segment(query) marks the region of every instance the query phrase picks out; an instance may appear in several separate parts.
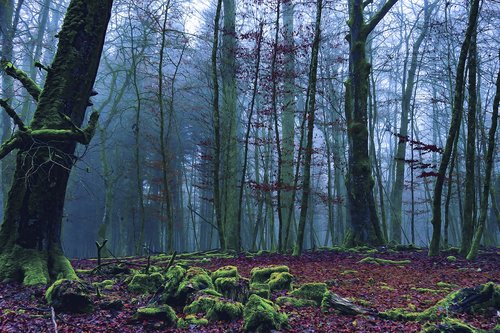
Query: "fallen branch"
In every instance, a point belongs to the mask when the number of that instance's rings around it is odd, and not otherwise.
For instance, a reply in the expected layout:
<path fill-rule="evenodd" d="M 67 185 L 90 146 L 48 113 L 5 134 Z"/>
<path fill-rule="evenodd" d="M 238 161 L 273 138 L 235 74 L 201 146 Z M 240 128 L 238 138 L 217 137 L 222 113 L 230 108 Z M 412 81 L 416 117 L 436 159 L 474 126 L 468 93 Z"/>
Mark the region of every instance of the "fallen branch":
<path fill-rule="evenodd" d="M 55 311 L 53 307 L 51 307 L 51 315 L 52 321 L 54 328 L 54 332 L 57 333 L 58 333 L 58 328 L 56 320 L 56 315 Z"/>

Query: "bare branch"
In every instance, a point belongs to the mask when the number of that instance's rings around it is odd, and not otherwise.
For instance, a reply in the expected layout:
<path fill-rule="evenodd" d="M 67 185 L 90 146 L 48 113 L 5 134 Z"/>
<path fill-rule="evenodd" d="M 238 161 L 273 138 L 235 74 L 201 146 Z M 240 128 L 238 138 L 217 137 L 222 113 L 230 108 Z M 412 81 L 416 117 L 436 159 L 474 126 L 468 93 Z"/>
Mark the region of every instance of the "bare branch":
<path fill-rule="evenodd" d="M 20 117 L 17 114 L 14 109 L 10 106 L 6 100 L 0 99 L 0 106 L 4 108 L 8 115 L 12 118 L 14 122 L 18 127 L 21 131 L 26 131 L 27 129 Z"/>
<path fill-rule="evenodd" d="M 373 0 L 365 0 L 362 5 L 363 7 L 364 8 L 365 8 L 372 3 L 373 3 Z"/>
<path fill-rule="evenodd" d="M 16 68 L 11 62 L 5 60 L 1 60 L 0 65 L 1 69 L 8 75 L 19 81 L 32 97 L 37 101 L 38 101 L 40 95 L 42 90 L 25 72 Z"/>
<path fill-rule="evenodd" d="M 364 32 L 365 36 L 366 36 L 371 33 L 378 23 L 382 20 L 392 7 L 396 4 L 397 0 L 387 0 L 387 1 L 384 5 L 372 18 L 364 27 Z"/>

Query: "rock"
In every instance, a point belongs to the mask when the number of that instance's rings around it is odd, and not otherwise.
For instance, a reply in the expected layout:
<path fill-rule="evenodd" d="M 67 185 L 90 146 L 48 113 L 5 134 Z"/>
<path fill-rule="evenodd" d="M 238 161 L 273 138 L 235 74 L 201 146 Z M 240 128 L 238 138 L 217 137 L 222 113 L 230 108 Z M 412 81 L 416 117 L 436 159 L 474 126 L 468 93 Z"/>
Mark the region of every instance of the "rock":
<path fill-rule="evenodd" d="M 326 283 L 306 283 L 299 288 L 291 292 L 290 295 L 297 298 L 314 301 L 318 306 L 321 305 L 324 295 L 328 290 Z"/>
<path fill-rule="evenodd" d="M 64 279 L 60 279 L 55 282 L 46 291 L 45 297 L 49 305 L 53 307 L 57 312 L 82 313 L 91 312 L 93 309 L 93 303 L 91 297 L 92 286 L 86 283 L 80 281 Z"/>
<path fill-rule="evenodd" d="M 271 291 L 278 290 L 288 290 L 292 289 L 292 287 L 293 275 L 287 272 L 273 272 L 267 282 Z"/>
<path fill-rule="evenodd" d="M 251 283 L 250 286 L 250 294 L 255 294 L 263 298 L 268 299 L 270 298 L 270 288 L 268 284 L 266 283 Z"/>
<path fill-rule="evenodd" d="M 244 278 L 236 277 L 220 277 L 215 280 L 214 284 L 217 291 L 227 298 L 243 303 L 247 301 L 249 293 L 249 280 Z"/>
<path fill-rule="evenodd" d="M 289 273 L 289 269 L 287 266 L 281 265 L 283 266 L 278 266 L 258 267 L 254 267 L 251 271 L 251 283 L 264 283 L 268 281 L 271 276 L 272 273 L 280 273 L 284 272 Z"/>
<path fill-rule="evenodd" d="M 132 279 L 128 285 L 129 290 L 136 293 L 146 294 L 150 294 L 155 293 L 158 289 L 164 282 L 164 277 L 159 273 L 154 273 L 152 274 L 135 274 Z"/>
<path fill-rule="evenodd" d="M 318 305 L 315 301 L 311 300 L 292 297 L 282 296 L 283 297 L 278 297 L 275 302 L 279 305 L 286 305 L 298 308 L 305 307 L 313 306 L 317 306 Z"/>
<path fill-rule="evenodd" d="M 201 295 L 195 299 L 192 303 L 186 306 L 183 311 L 188 314 L 196 314 L 203 313 L 209 321 L 231 321 L 242 317 L 243 311 L 243 305 L 239 302 L 234 302 L 230 300 L 219 297 L 208 295 Z"/>
<path fill-rule="evenodd" d="M 225 266 L 218 269 L 212 273 L 212 280 L 215 282 L 216 279 L 221 278 L 238 278 L 239 276 L 238 272 L 237 267 L 233 266 Z"/>
<path fill-rule="evenodd" d="M 162 305 L 158 307 L 143 307 L 139 308 L 133 318 L 134 321 L 162 321 L 165 327 L 175 327 L 177 323 L 177 317 L 175 312 L 170 306 L 166 305 Z"/>
<path fill-rule="evenodd" d="M 104 310 L 119 310 L 123 309 L 124 305 L 123 301 L 118 299 L 113 299 L 115 300 L 108 300 L 101 302 L 100 308 Z"/>
<path fill-rule="evenodd" d="M 272 302 L 254 294 L 250 296 L 249 300 L 245 306 L 243 312 L 244 324 L 244 328 L 246 331 L 259 332 L 268 332 L 274 330 L 280 330 L 287 325 L 287 315 L 279 312 L 279 307 Z"/>

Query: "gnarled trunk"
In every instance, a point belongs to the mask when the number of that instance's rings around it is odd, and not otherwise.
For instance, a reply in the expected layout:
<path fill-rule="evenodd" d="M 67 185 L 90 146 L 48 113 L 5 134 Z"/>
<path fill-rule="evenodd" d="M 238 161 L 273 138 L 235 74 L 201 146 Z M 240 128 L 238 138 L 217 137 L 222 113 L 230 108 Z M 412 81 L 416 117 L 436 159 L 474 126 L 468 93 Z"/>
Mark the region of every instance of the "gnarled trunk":
<path fill-rule="evenodd" d="M 74 154 L 77 142 L 88 144 L 93 134 L 98 117 L 97 113 L 93 114 L 86 129 L 80 129 L 94 84 L 112 4 L 112 0 L 73 0 L 68 9 L 62 29 L 59 35 L 59 46 L 54 62 L 49 70 L 44 90 L 39 93 L 37 109 L 30 127 L 26 127 L 9 112 L 20 129 L 9 140 L 0 147 L 0 156 L 4 156 L 13 149 L 18 149 L 13 184 L 9 192 L 4 221 L 0 234 L 0 281 L 21 281 L 27 285 L 47 283 L 56 278 L 77 278 L 70 264 L 63 254 L 60 239 L 63 210 L 67 183 L 70 171 L 77 158 Z M 13 68 L 9 62 L 2 65 L 6 71 Z"/>

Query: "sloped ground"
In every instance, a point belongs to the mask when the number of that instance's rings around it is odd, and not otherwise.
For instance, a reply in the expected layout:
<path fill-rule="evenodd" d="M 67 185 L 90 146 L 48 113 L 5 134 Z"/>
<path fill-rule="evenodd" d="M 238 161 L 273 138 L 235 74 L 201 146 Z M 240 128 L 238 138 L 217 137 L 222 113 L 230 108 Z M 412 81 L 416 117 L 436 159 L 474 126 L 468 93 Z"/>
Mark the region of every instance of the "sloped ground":
<path fill-rule="evenodd" d="M 421 311 L 427 309 L 454 290 L 466 287 L 472 287 L 489 282 L 500 283 L 500 253 L 498 249 L 484 250 L 476 260 L 471 262 L 446 255 L 428 259 L 426 251 L 415 251 L 393 252 L 382 248 L 377 251 L 372 250 L 353 252 L 323 251 L 312 252 L 296 257 L 273 254 L 229 256 L 213 253 L 209 254 L 179 255 L 175 261 L 205 268 L 213 271 L 222 266 L 235 265 L 242 276 L 248 278 L 253 267 L 272 265 L 287 265 L 294 276 L 294 285 L 310 282 L 326 282 L 331 291 L 360 305 L 379 312 L 395 308 L 404 308 L 411 311 Z M 74 267 L 81 270 L 79 276 L 84 280 L 91 283 L 115 278 L 117 282 L 108 290 L 100 290 L 101 297 L 93 296 L 96 310 L 89 314 L 55 314 L 59 332 L 150 332 L 154 331 L 173 332 L 242 332 L 243 320 L 210 323 L 206 326 L 192 326 L 187 329 L 159 328 L 161 323 L 149 322 L 133 322 L 131 318 L 139 307 L 146 305 L 152 296 L 129 292 L 124 276 L 118 279 L 111 275 L 89 273 L 96 265 L 96 260 L 74 260 Z M 324 314 L 319 307 L 295 308 L 283 305 L 282 310 L 289 315 L 289 327 L 285 332 L 420 332 L 424 323 L 386 320 L 373 316 L 338 315 L 333 311 Z M 17 284 L 0 284 L 0 332 L 55 332 L 51 311 L 44 298 L 45 287 L 23 287 Z M 499 313 L 494 310 L 483 314 L 460 314 L 457 318 L 480 329 L 493 332 L 494 328 L 500 321 Z M 131 269 L 143 269 L 146 265 L 146 258 L 120 258 Z M 370 262 L 358 263 L 366 257 L 400 261 L 410 259 L 410 263 L 391 264 Z M 101 308 L 112 299 L 122 300 L 124 307 L 120 310 L 106 310 Z M 168 265 L 169 256 L 151 257 L 151 264 L 160 268 Z M 286 292 L 273 292 L 271 299 L 281 296 Z M 183 317 L 182 308 L 175 308 L 179 317 Z"/>

